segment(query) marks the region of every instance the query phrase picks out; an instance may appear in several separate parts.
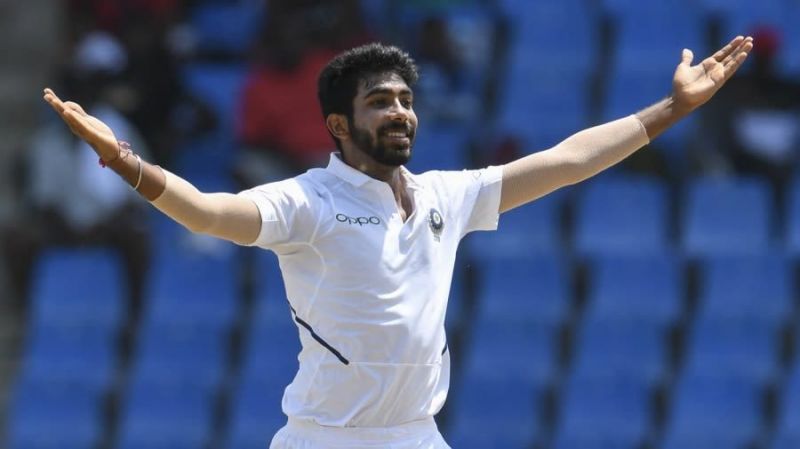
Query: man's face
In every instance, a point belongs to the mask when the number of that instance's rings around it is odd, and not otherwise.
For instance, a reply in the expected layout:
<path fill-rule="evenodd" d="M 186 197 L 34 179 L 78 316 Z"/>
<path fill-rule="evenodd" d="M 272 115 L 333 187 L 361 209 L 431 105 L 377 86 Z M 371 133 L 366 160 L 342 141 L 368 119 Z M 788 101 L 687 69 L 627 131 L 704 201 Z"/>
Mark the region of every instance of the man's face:
<path fill-rule="evenodd" d="M 399 166 L 407 163 L 410 159 L 417 126 L 417 118 L 413 110 L 413 93 L 399 74 L 387 73 L 369 77 L 359 84 L 353 107 L 353 120 L 350 124 L 353 143 L 360 150 L 372 157 L 376 162 L 389 166 Z"/>

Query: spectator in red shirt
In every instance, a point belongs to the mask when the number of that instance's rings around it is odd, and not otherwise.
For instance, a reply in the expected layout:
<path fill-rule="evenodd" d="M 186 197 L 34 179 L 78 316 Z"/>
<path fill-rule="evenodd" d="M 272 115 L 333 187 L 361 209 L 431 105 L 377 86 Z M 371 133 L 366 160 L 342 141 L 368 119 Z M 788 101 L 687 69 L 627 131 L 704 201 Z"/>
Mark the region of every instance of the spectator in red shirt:
<path fill-rule="evenodd" d="M 235 175 L 244 187 L 260 184 L 267 181 L 292 176 L 326 161 L 330 152 L 334 150 L 333 142 L 322 119 L 316 94 L 318 75 L 327 62 L 343 48 L 367 40 L 360 17 L 358 1 L 285 1 L 271 1 L 262 47 L 255 51 L 256 61 L 243 90 L 238 128 L 240 143 L 244 146 L 236 164 Z M 328 36 L 337 36 L 334 42 Z"/>

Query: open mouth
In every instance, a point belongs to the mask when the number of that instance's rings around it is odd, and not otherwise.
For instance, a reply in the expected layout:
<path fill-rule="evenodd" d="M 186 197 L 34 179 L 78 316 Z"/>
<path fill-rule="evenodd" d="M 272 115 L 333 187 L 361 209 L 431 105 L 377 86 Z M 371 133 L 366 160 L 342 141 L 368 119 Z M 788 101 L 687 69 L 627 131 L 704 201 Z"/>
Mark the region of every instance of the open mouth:
<path fill-rule="evenodd" d="M 408 133 L 403 131 L 395 131 L 391 132 L 388 132 L 383 135 L 389 140 L 400 142 L 410 142 L 410 139 Z"/>
<path fill-rule="evenodd" d="M 413 139 L 414 133 L 413 127 L 409 124 L 401 125 L 394 124 L 393 126 L 388 126 L 382 129 L 380 133 L 385 140 L 402 145 L 410 145 Z"/>

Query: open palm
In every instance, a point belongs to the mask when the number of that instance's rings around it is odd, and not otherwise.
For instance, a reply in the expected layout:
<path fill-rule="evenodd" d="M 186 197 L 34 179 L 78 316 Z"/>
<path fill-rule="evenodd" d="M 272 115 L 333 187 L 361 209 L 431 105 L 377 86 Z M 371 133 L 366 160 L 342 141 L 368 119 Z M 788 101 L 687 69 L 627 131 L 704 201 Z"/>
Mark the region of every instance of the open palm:
<path fill-rule="evenodd" d="M 86 113 L 80 105 L 70 101 L 64 102 L 49 88 L 44 90 L 44 100 L 48 102 L 69 127 L 74 134 L 88 143 L 97 153 L 103 160 L 110 160 L 116 157 L 119 151 L 118 143 L 112 130 L 104 123 L 98 119 Z"/>
<path fill-rule="evenodd" d="M 673 80 L 673 96 L 681 104 L 691 110 L 707 102 L 724 84 L 736 71 L 746 59 L 753 47 L 753 41 L 751 37 L 738 36 L 714 54 L 695 65 L 691 65 L 693 54 L 688 48 L 683 51 L 681 63 L 677 67 Z"/>

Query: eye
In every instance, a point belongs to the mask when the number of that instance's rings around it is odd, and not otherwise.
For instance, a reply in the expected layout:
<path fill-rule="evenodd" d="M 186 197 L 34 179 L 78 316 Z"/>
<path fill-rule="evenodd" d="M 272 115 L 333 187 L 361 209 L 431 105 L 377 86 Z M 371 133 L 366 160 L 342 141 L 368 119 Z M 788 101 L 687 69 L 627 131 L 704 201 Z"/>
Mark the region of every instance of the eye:
<path fill-rule="evenodd" d="M 384 99 L 376 99 L 371 102 L 371 105 L 374 107 L 380 108 L 388 106 L 388 101 Z"/>
<path fill-rule="evenodd" d="M 411 109 L 413 105 L 413 100 L 409 99 L 402 99 L 401 102 L 402 106 L 406 108 L 407 109 Z"/>

